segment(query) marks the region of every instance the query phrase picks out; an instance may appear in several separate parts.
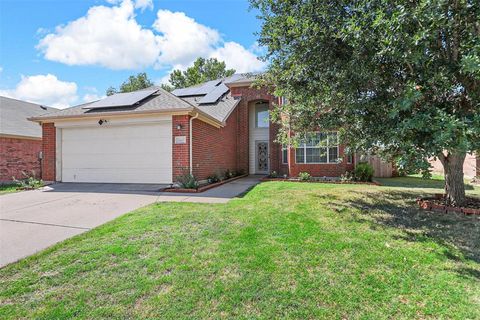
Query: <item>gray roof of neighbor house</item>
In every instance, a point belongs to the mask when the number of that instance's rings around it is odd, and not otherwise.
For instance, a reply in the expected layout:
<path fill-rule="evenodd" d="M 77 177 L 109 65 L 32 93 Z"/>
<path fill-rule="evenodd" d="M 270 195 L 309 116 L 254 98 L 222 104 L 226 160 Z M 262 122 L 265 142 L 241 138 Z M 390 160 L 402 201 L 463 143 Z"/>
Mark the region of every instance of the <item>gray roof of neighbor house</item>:
<path fill-rule="evenodd" d="M 6 97 L 0 96 L 0 134 L 4 135 L 21 136 L 39 138 L 42 136 L 42 131 L 40 126 L 36 123 L 31 122 L 27 118 L 38 116 L 57 110 L 57 109 L 19 100 Z"/>
<path fill-rule="evenodd" d="M 48 119 L 72 118 L 76 117 L 93 116 L 101 114 L 106 115 L 164 112 L 186 111 L 191 112 L 197 112 L 217 123 L 224 124 L 226 120 L 238 103 L 240 99 L 235 99 L 231 96 L 229 88 L 226 84 L 235 83 L 242 81 L 252 81 L 252 76 L 245 74 L 236 74 L 229 77 L 210 81 L 197 85 L 168 92 L 160 87 L 156 86 L 151 87 L 130 93 L 117 94 L 113 96 L 100 100 L 80 105 L 39 116 L 30 118 L 34 121 L 40 121 Z M 132 104 L 135 96 L 146 96 L 138 93 L 147 90 L 154 92 L 146 97 Z M 111 101 L 112 105 L 108 105 Z"/>

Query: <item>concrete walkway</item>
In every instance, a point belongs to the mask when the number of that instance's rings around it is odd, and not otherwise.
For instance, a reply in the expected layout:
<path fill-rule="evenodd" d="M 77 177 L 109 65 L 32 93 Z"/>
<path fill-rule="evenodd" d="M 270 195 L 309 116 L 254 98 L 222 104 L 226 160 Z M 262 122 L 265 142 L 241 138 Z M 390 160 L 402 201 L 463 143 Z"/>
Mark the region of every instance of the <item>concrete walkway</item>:
<path fill-rule="evenodd" d="M 240 179 L 201 193 L 192 194 L 159 192 L 163 185 L 117 184 L 60 183 L 37 190 L 1 195 L 0 200 L 0 267 L 23 258 L 73 236 L 82 233 L 116 218 L 128 212 L 158 201 L 198 202 L 209 203 L 224 203 L 236 196 L 243 193 L 251 187 L 259 182 L 259 176 L 253 176 Z"/>

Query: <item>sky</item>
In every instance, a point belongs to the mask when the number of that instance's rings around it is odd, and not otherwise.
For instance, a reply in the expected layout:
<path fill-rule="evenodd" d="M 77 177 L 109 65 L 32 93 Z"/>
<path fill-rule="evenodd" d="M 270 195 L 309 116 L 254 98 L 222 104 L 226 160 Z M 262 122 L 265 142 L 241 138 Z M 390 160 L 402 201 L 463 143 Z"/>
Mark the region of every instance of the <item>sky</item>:
<path fill-rule="evenodd" d="M 248 1 L 237 0 L 37 0 L 0 0 L 0 95 L 59 108 L 63 108 L 102 98 L 109 86 L 117 87 L 132 74 L 144 72 L 157 84 L 167 81 L 169 73 L 174 69 L 186 69 L 198 57 L 214 57 L 226 62 L 227 67 L 242 72 L 262 71 L 265 67 L 265 63 L 257 59 L 263 52 L 257 45 L 255 32 L 260 30 L 260 21 L 256 18 L 257 12 L 250 10 Z"/>

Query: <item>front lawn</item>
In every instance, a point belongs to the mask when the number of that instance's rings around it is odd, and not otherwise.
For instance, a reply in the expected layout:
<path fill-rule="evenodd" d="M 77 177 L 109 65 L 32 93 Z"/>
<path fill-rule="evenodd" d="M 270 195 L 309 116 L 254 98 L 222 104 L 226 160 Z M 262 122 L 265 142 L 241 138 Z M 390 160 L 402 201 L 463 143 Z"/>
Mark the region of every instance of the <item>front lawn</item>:
<path fill-rule="evenodd" d="M 172 319 L 289 318 L 306 319 L 448 318 L 469 319 L 480 318 L 480 218 L 460 215 L 445 215 L 416 210 L 415 197 L 440 190 L 413 188 L 417 180 L 402 178 L 402 183 L 389 180 L 392 186 L 383 187 L 360 185 L 312 184 L 287 182 L 264 182 L 243 197 L 224 204 L 161 203 L 139 209 L 103 226 L 59 244 L 41 253 L 0 270 L 0 318 L 163 318 Z M 477 194 L 478 189 L 472 189 L 468 193 Z"/>

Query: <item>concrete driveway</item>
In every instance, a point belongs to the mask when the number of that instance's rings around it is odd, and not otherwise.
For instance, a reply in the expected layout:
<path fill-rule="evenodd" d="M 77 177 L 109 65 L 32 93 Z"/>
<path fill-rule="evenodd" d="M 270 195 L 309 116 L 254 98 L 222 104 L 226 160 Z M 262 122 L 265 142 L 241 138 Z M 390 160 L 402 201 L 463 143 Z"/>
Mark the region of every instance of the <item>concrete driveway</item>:
<path fill-rule="evenodd" d="M 8 194 L 0 196 L 0 267 L 30 255 L 54 244 L 103 224 L 137 208 L 159 201 L 201 202 L 210 203 L 224 203 L 244 192 L 259 181 L 258 177 L 247 177 L 198 194 L 173 193 L 159 192 L 163 185 L 115 184 L 60 183 L 38 190 Z"/>

